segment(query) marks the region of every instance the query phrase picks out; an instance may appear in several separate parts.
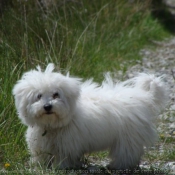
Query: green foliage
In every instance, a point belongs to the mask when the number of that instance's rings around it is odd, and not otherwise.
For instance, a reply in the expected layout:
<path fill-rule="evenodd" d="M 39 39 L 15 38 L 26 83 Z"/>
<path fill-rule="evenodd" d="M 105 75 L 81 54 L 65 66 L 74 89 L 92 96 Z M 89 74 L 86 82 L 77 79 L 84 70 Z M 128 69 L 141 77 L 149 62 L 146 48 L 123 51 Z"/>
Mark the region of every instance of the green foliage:
<path fill-rule="evenodd" d="M 79 2 L 73 1 L 60 1 L 55 5 L 44 11 L 43 9 L 36 5 L 34 7 L 33 1 L 26 1 L 14 2 L 15 8 L 6 10 L 2 17 L 0 26 L 1 30 L 0 34 L 1 38 L 0 57 L 4 66 L 6 58 L 9 58 L 13 66 L 9 69 L 12 70 L 17 64 L 22 65 L 22 70 L 27 70 L 37 64 L 45 65 L 49 62 L 54 62 L 62 68 L 65 69 L 70 69 L 74 74 L 83 76 L 84 77 L 91 77 L 92 76 L 98 79 L 101 77 L 101 73 L 107 71 L 112 71 L 116 69 L 120 69 L 120 63 L 124 60 L 135 60 L 139 58 L 138 53 L 141 48 L 146 44 L 149 44 L 150 40 L 155 39 L 161 39 L 167 35 L 166 33 L 157 22 L 150 17 L 149 2 L 140 2 L 130 3 L 127 1 L 111 0 L 91 1 L 83 0 Z"/>
<path fill-rule="evenodd" d="M 26 168 L 29 157 L 24 137 L 25 127 L 18 120 L 11 91 L 15 83 L 21 76 L 23 72 L 35 67 L 39 64 L 44 68 L 47 63 L 54 62 L 58 68 L 65 70 L 70 70 L 71 74 L 85 78 L 94 77 L 96 81 L 101 81 L 103 72 L 119 70 L 125 71 L 128 67 L 135 63 L 136 60 L 140 59 L 139 51 L 146 46 L 152 45 L 151 40 L 160 40 L 166 37 L 170 36 L 156 20 L 152 19 L 150 11 L 150 1 L 136 1 L 133 3 L 129 3 L 128 0 L 99 0 L 63 1 L 59 0 L 52 4 L 43 7 L 32 1 L 23 1 L 11 0 L 12 6 L 5 9 L 0 19 L 0 63 L 1 67 L 0 72 L 0 160 L 0 169 L 4 167 L 5 163 L 9 163 L 12 170 L 21 169 L 21 164 Z"/>

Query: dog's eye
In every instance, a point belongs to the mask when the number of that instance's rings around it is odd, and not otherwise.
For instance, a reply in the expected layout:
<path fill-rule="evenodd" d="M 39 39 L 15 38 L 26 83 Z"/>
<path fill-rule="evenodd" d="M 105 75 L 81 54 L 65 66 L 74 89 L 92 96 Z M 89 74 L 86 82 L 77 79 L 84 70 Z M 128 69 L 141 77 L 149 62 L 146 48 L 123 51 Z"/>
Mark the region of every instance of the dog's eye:
<path fill-rule="evenodd" d="M 38 94 L 37 99 L 40 100 L 42 96 L 41 94 Z"/>
<path fill-rule="evenodd" d="M 60 98 L 60 97 L 59 93 L 54 93 L 53 95 L 53 99 Z"/>

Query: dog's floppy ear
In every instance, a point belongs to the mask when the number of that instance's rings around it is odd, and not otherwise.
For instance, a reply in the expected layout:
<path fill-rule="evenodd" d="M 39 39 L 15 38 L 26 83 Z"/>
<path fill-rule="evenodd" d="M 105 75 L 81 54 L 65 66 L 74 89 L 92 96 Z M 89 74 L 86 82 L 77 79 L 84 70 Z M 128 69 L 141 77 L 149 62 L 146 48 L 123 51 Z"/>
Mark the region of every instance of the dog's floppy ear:
<path fill-rule="evenodd" d="M 27 100 L 26 100 L 30 95 L 31 92 L 30 91 L 28 86 L 25 81 L 21 80 L 20 79 L 14 87 L 12 91 L 13 94 L 15 99 L 15 103 L 18 113 L 19 111 L 19 109 L 23 109 L 24 111 L 23 107 L 27 105 Z"/>
<path fill-rule="evenodd" d="M 15 105 L 18 113 L 18 117 L 23 121 L 21 122 L 28 126 L 29 125 L 33 125 L 34 123 L 34 121 L 32 120 L 25 121 L 29 118 L 26 118 L 26 108 L 28 104 L 28 103 L 32 103 L 27 99 L 31 94 L 31 92 L 26 82 L 22 79 L 17 82 L 17 83 L 14 87 L 12 92 L 14 96 L 15 100 Z"/>
<path fill-rule="evenodd" d="M 15 100 L 15 104 L 18 111 L 19 111 L 20 108 L 25 108 L 27 105 L 28 104 L 32 102 L 32 98 L 28 98 L 31 97 L 33 95 L 36 88 L 33 88 L 41 85 L 40 84 L 40 83 L 36 77 L 41 77 L 42 72 L 38 70 L 31 70 L 28 72 L 24 73 L 21 79 L 17 81 L 17 82 L 14 87 L 12 91 L 12 93 L 14 96 Z"/>
<path fill-rule="evenodd" d="M 72 99 L 76 100 L 79 97 L 80 93 L 80 87 L 81 79 L 77 78 L 69 77 L 67 76 L 61 81 L 60 86 L 60 87 L 64 93 L 64 95 L 68 98 L 74 100 Z"/>

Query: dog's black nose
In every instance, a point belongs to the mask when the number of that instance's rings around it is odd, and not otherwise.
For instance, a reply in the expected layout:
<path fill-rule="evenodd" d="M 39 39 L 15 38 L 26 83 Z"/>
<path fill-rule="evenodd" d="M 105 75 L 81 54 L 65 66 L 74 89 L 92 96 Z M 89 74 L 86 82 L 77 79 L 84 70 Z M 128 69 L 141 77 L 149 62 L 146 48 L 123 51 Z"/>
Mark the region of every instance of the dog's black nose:
<path fill-rule="evenodd" d="M 50 104 L 46 104 L 45 103 L 44 108 L 48 113 L 52 108 L 52 105 Z"/>

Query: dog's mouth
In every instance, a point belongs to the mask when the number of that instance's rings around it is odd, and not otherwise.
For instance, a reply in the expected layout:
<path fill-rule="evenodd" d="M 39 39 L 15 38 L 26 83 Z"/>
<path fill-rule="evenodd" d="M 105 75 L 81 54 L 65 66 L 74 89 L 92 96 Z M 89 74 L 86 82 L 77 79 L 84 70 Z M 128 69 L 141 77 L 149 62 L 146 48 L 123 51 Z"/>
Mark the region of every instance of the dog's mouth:
<path fill-rule="evenodd" d="M 44 114 L 49 115 L 51 115 L 55 113 L 53 112 L 47 112 Z"/>

